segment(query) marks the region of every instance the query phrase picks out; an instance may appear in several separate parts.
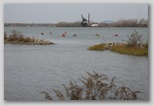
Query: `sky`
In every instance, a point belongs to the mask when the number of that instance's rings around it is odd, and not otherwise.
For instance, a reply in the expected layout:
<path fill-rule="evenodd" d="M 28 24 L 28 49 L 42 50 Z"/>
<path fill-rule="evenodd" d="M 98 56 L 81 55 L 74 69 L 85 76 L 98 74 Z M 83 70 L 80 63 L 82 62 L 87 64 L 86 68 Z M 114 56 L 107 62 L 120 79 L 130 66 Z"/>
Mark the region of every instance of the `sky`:
<path fill-rule="evenodd" d="M 148 4 L 140 3 L 22 3 L 24 4 L 18 3 L 7 3 L 5 4 L 4 5 L 4 22 L 7 23 L 51 23 L 66 22 L 70 22 L 81 21 L 81 15 L 82 13 L 85 18 L 88 18 L 88 13 L 90 13 L 90 20 L 96 22 L 102 22 L 106 20 L 110 20 L 115 21 L 122 19 L 139 19 L 143 18 L 148 19 Z"/>

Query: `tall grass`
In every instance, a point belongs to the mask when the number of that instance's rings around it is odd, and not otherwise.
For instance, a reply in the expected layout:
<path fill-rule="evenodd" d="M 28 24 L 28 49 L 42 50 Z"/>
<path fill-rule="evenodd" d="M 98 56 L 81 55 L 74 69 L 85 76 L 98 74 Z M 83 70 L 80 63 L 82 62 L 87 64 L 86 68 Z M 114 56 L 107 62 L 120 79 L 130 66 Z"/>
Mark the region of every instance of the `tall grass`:
<path fill-rule="evenodd" d="M 107 76 L 103 74 L 96 73 L 94 70 L 93 73 L 88 73 L 87 71 L 88 76 L 87 78 L 83 77 L 80 79 L 79 80 L 81 83 L 81 85 L 78 85 L 76 81 L 70 81 L 69 86 L 63 85 L 65 91 L 63 94 L 62 92 L 58 90 L 54 90 L 55 93 L 58 100 L 135 100 L 139 99 L 137 95 L 138 92 L 139 94 L 139 91 L 133 91 L 129 88 L 125 86 L 119 87 L 116 86 L 114 82 L 115 78 L 114 76 L 110 82 Z M 41 93 L 45 94 L 45 99 L 50 100 L 55 100 L 55 98 L 53 97 L 48 93 L 44 91 Z"/>

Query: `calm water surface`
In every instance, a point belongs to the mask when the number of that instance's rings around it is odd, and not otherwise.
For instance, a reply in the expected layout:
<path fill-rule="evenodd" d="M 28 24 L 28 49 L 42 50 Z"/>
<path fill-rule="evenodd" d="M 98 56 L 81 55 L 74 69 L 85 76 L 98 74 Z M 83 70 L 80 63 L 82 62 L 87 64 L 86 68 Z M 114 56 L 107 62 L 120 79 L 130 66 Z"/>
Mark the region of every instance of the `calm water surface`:
<path fill-rule="evenodd" d="M 140 33 L 145 35 L 145 39 L 148 38 L 148 28 L 59 28 L 39 27 L 5 27 L 4 29 L 8 34 L 14 29 L 21 31 L 25 35 L 33 37 L 41 38 L 52 41 L 57 44 L 53 45 L 44 46 L 40 45 L 29 45 L 7 44 L 4 45 L 4 100 L 45 100 L 43 94 L 41 94 L 42 91 L 46 91 L 53 95 L 52 89 L 63 89 L 62 84 L 68 84 L 71 79 L 77 80 L 83 76 L 87 76 L 86 72 L 91 72 L 95 71 L 106 75 L 111 79 L 112 77 L 116 77 L 115 83 L 120 86 L 127 86 L 134 90 L 139 90 L 143 92 L 138 96 L 142 99 L 147 100 L 149 97 L 149 82 L 148 57 L 140 57 L 136 56 L 124 55 L 107 51 L 100 52 L 96 51 L 90 51 L 86 49 L 92 45 L 104 42 L 120 42 L 123 40 L 127 39 L 126 35 L 130 35 L 133 31 L 135 29 Z M 61 37 L 61 33 L 67 32 L 67 37 Z M 100 38 L 95 36 L 96 33 L 101 34 Z M 112 36 L 116 33 L 120 34 L 118 37 Z M 71 36 L 75 33 L 77 36 L 75 37 Z M 54 34 L 50 35 L 50 30 Z M 40 35 L 42 31 L 45 35 Z"/>

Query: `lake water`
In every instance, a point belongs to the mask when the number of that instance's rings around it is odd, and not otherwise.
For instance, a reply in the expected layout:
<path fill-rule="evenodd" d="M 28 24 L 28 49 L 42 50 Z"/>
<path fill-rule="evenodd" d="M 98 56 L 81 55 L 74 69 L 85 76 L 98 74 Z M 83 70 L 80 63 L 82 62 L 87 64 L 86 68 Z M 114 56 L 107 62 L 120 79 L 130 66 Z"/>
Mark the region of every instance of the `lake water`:
<path fill-rule="evenodd" d="M 62 85 L 63 84 L 67 85 L 70 80 L 79 80 L 82 76 L 86 76 L 87 72 L 91 72 L 95 71 L 106 75 L 111 79 L 112 77 L 116 77 L 115 83 L 120 86 L 125 86 L 130 87 L 132 90 L 141 91 L 143 92 L 138 95 L 140 99 L 149 100 L 149 70 L 148 57 L 144 56 L 143 57 L 137 56 L 124 55 L 116 53 L 111 52 L 107 50 L 102 52 L 96 51 L 91 51 L 87 50 L 88 47 L 96 44 L 108 42 L 120 42 L 128 39 L 126 35 L 130 35 L 135 29 L 140 33 L 138 34 L 143 34 L 146 42 L 148 35 L 148 28 L 67 28 L 45 27 L 5 27 L 4 29 L 8 34 L 15 29 L 23 33 L 24 35 L 32 37 L 35 36 L 36 38 L 43 39 L 51 41 L 55 43 L 55 45 L 45 45 L 47 46 L 39 45 L 30 45 L 8 44 L 4 44 L 4 100 L 16 100 L 14 101 L 22 100 L 45 100 L 44 95 L 40 92 L 46 91 L 53 95 L 53 89 L 57 89 L 62 90 L 64 89 Z M 61 33 L 67 32 L 66 37 L 61 37 Z M 120 35 L 118 37 L 112 36 L 116 33 Z M 96 37 L 95 34 L 100 34 L 100 37 Z M 74 32 L 78 36 L 73 37 Z M 54 34 L 49 35 L 51 31 Z M 41 35 L 42 32 L 45 35 Z"/>

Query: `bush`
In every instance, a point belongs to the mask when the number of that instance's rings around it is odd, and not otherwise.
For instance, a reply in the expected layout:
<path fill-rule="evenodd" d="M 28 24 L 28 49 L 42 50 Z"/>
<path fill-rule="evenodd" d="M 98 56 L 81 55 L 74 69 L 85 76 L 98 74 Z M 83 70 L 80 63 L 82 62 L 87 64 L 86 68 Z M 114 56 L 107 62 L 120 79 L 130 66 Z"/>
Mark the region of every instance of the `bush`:
<path fill-rule="evenodd" d="M 128 42 L 127 46 L 134 47 L 134 46 L 137 47 L 141 47 L 143 44 L 143 35 L 141 34 L 139 35 L 137 31 L 136 33 L 136 28 L 130 36 L 127 36 L 128 38 L 127 44 Z"/>
<path fill-rule="evenodd" d="M 94 73 L 88 73 L 87 71 L 88 77 L 89 78 L 86 78 L 82 77 L 82 79 L 78 79 L 82 82 L 82 86 L 78 85 L 75 81 L 70 81 L 69 86 L 65 87 L 67 86 L 63 85 L 65 90 L 65 91 L 64 95 L 61 91 L 55 90 L 54 91 L 59 100 L 136 100 L 138 99 L 137 94 L 140 91 L 133 91 L 129 88 L 124 86 L 120 87 L 117 87 L 114 82 L 115 76 L 109 83 L 108 77 L 103 74 L 99 74 L 94 71 L 92 72 Z M 45 99 L 50 100 L 54 100 L 54 98 L 50 96 L 47 92 L 44 91 L 41 93 L 45 94 Z"/>

